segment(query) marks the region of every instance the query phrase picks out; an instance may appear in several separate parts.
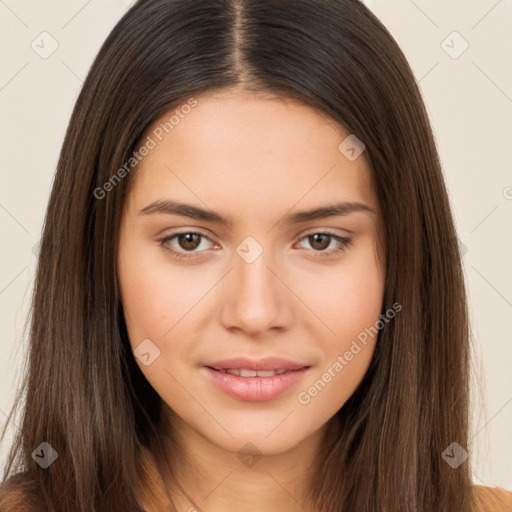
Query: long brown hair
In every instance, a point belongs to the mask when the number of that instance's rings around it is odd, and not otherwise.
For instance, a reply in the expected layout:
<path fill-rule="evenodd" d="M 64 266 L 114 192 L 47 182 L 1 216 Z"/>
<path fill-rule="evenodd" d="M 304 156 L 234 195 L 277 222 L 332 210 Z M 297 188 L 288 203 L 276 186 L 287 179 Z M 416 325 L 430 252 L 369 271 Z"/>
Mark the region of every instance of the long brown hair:
<path fill-rule="evenodd" d="M 469 460 L 454 469 L 441 456 L 453 441 L 468 450 L 470 337 L 463 276 L 456 233 L 435 142 L 418 86 L 403 53 L 380 21 L 358 0 L 140 0 L 118 21 L 93 63 L 76 104 L 65 137 L 46 214 L 32 304 L 28 373 L 16 399 L 27 396 L 21 423 L 4 475 L 4 480 L 16 470 L 26 472 L 26 488 L 36 492 L 49 511 L 108 512 L 142 510 L 134 489 L 142 477 L 138 461 L 142 446 L 149 446 L 160 414 L 160 398 L 141 373 L 130 349 L 116 275 L 119 222 L 130 173 L 103 194 L 97 193 L 132 156 L 146 130 L 157 118 L 190 98 L 205 92 L 240 85 L 253 92 L 269 92 L 300 101 L 327 114 L 364 142 L 383 217 L 387 265 L 383 313 L 398 301 L 403 311 L 380 330 L 377 347 L 365 379 L 331 422 L 312 491 L 318 511 L 401 512 L 470 512 L 475 507 Z M 58 452 L 58 460 L 43 471 L 30 455 L 44 441 Z"/>

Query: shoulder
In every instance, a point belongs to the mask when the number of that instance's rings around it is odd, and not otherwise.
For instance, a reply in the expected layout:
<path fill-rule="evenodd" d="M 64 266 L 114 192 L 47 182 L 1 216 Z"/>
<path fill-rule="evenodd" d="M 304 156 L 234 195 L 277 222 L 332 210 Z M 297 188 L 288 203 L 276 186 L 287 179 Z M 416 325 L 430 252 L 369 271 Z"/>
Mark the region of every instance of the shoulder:
<path fill-rule="evenodd" d="M 37 495 L 36 483 L 30 479 L 27 473 L 18 473 L 8 478 L 0 484 L 0 510 L 3 512 L 38 512 L 37 501 L 36 497 Z"/>
<path fill-rule="evenodd" d="M 149 511 L 169 511 L 173 509 L 152 452 L 147 447 L 142 447 L 139 459 L 139 473 L 140 479 L 136 487 L 135 492 L 144 510 Z M 19 473 L 8 477 L 5 481 L 0 483 L 0 512 L 41 512 L 42 500 L 37 498 L 40 494 L 37 482 L 31 479 L 28 473 Z"/>
<path fill-rule="evenodd" d="M 488 487 L 480 485 L 475 485 L 475 491 L 476 501 L 479 507 L 478 512 L 512 512 L 512 492 L 499 486 L 493 487 Z"/>

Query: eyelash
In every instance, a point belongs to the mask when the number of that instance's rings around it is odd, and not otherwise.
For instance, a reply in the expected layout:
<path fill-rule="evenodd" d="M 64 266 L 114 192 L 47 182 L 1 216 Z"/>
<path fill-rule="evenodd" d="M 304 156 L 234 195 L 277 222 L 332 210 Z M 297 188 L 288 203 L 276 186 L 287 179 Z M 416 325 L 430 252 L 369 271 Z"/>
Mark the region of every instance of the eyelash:
<path fill-rule="evenodd" d="M 298 243 L 305 239 L 316 234 L 320 234 L 329 236 L 333 239 L 338 242 L 338 246 L 335 248 L 328 251 L 313 251 L 314 257 L 328 257 L 341 252 L 350 246 L 353 242 L 352 238 L 344 237 L 328 231 L 318 231 L 316 232 L 312 232 L 305 235 L 298 240 Z M 166 245 L 165 244 L 180 235 L 189 234 L 199 235 L 213 243 L 216 243 L 210 238 L 202 233 L 191 231 L 183 231 L 161 238 L 157 240 L 164 249 L 173 254 L 173 256 L 179 259 L 193 259 L 200 256 L 200 252 L 194 252 L 184 253 L 173 249 Z"/>

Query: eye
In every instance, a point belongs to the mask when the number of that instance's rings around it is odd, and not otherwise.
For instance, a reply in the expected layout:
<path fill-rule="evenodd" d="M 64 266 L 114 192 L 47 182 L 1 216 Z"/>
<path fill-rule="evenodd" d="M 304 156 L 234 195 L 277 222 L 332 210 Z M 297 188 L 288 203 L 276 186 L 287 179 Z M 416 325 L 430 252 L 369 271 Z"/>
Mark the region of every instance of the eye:
<path fill-rule="evenodd" d="M 353 242 L 351 238 L 345 237 L 329 232 L 316 232 L 305 235 L 300 241 L 307 240 L 313 248 L 313 253 L 314 257 L 322 257 L 331 256 L 344 250 Z M 335 242 L 334 247 L 329 250 L 324 250 L 329 247 L 333 241 Z"/>
<path fill-rule="evenodd" d="M 159 239 L 158 241 L 164 248 L 178 258 L 193 258 L 199 256 L 197 249 L 201 247 L 203 240 L 207 240 L 213 244 L 214 243 L 210 238 L 203 234 L 198 232 L 181 232 Z M 176 239 L 176 245 L 171 243 Z M 178 251 L 175 246 L 178 245 Z"/>
<path fill-rule="evenodd" d="M 201 252 L 204 252 L 205 248 L 199 250 L 205 240 L 215 245 L 211 239 L 202 233 L 189 231 L 184 231 L 164 237 L 158 240 L 161 246 L 175 257 L 183 259 L 189 259 L 199 257 Z M 312 248 L 314 257 L 326 257 L 331 256 L 344 250 L 352 243 L 352 239 L 329 232 L 315 232 L 306 235 L 300 239 L 299 243 L 306 239 L 310 244 Z M 328 250 L 326 250 L 332 243 L 333 241 L 335 246 Z"/>

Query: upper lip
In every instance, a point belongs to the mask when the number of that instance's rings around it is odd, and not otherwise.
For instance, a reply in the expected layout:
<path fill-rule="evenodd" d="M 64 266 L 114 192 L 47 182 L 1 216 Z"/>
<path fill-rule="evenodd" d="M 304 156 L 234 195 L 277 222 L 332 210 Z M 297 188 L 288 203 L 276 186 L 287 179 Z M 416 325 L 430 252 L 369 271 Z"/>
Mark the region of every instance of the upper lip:
<path fill-rule="evenodd" d="M 227 359 L 207 364 L 205 366 L 218 370 L 225 369 L 245 369 L 257 371 L 268 371 L 284 369 L 287 370 L 296 370 L 309 367 L 309 366 L 295 361 L 278 357 L 267 357 L 259 359 L 251 359 L 244 357 L 237 357 L 235 358 Z"/>

